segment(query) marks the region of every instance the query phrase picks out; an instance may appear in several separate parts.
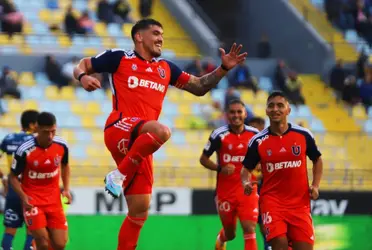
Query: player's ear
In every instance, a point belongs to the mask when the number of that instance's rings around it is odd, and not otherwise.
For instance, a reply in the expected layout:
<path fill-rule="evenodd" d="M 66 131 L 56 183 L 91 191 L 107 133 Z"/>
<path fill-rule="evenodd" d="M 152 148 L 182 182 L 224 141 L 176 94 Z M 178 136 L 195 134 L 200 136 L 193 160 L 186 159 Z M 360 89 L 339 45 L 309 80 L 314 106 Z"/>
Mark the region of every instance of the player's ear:
<path fill-rule="evenodd" d="M 135 35 L 135 40 L 138 42 L 142 42 L 143 40 L 142 32 L 137 32 Z"/>
<path fill-rule="evenodd" d="M 291 112 L 291 105 L 290 107 L 289 103 L 287 103 L 288 107 L 288 116 Z"/>

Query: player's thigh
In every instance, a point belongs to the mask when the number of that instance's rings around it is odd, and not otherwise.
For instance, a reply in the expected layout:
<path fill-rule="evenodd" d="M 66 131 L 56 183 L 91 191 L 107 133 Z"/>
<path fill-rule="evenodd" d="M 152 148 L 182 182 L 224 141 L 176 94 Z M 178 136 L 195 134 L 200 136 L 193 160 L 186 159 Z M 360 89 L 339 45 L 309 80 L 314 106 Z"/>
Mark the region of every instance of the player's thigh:
<path fill-rule="evenodd" d="M 237 221 L 237 202 L 236 200 L 220 198 L 221 197 L 216 196 L 215 199 L 216 208 L 222 224 L 225 232 L 226 237 L 230 240 L 234 238 L 235 236 L 236 227 Z"/>
<path fill-rule="evenodd" d="M 259 215 L 258 201 L 259 197 L 256 193 L 252 193 L 252 194 L 248 196 L 243 194 L 238 196 L 237 212 L 239 219 L 241 222 L 246 221 L 250 221 L 250 223 L 244 223 L 246 224 L 253 225 L 255 226 L 257 222 Z"/>
<path fill-rule="evenodd" d="M 296 243 L 300 243 L 300 245 L 304 247 L 305 250 L 309 249 L 308 247 L 313 245 L 315 236 L 314 233 L 313 223 L 310 211 L 301 211 L 295 210 L 297 211 L 292 211 L 287 213 L 288 231 L 288 238 L 292 241 L 295 249 Z"/>
<path fill-rule="evenodd" d="M 152 189 L 154 181 L 153 172 L 153 156 L 149 155 L 141 162 L 135 175 L 132 180 L 125 189 L 124 192 L 125 196 L 136 195 L 151 195 L 152 193 Z"/>
<path fill-rule="evenodd" d="M 132 217 L 145 218 L 147 217 L 151 199 L 151 194 L 134 194 L 130 195 L 125 196 L 128 208 L 128 215 Z"/>
<path fill-rule="evenodd" d="M 158 138 L 164 142 L 168 140 L 171 136 L 171 132 L 169 128 L 166 126 L 162 124 L 157 121 L 151 120 L 153 121 L 148 121 L 145 123 L 143 125 L 140 130 L 141 135 L 142 134 L 145 133 L 154 133 Z"/>
<path fill-rule="evenodd" d="M 270 210 L 262 210 L 261 213 L 262 220 L 265 230 L 265 236 L 267 241 L 270 241 L 275 238 L 286 236 L 288 231 L 287 224 L 285 220 L 285 218 L 282 212 L 278 211 Z"/>
<path fill-rule="evenodd" d="M 7 200 L 6 203 L 4 213 L 3 223 L 8 233 L 12 234 L 11 232 L 15 233 L 16 229 L 22 227 L 24 223 L 23 211 L 22 206 L 20 200 L 14 199 L 10 200 Z"/>
<path fill-rule="evenodd" d="M 67 243 L 68 239 L 68 230 L 48 228 L 50 240 L 54 250 L 57 250 L 64 249 Z"/>
<path fill-rule="evenodd" d="M 313 244 L 311 244 L 307 242 L 293 242 L 292 245 L 292 249 L 295 250 L 313 250 L 314 248 L 313 249 Z"/>
<path fill-rule="evenodd" d="M 47 228 L 49 229 L 53 229 L 66 230 L 67 232 L 68 227 L 68 223 L 66 217 L 63 210 L 63 207 L 60 205 L 56 206 L 49 206 L 45 208 L 44 209 L 46 215 L 47 221 Z"/>
<path fill-rule="evenodd" d="M 279 236 L 274 238 L 269 241 L 269 243 L 272 248 L 272 250 L 288 250 L 288 240 L 286 236 L 285 235 L 281 235 Z"/>
<path fill-rule="evenodd" d="M 47 221 L 46 216 L 42 207 L 38 207 L 36 206 L 31 209 L 27 211 L 25 209 L 23 213 L 25 222 L 27 226 L 27 227 L 31 232 L 37 230 L 42 229 L 47 227 Z"/>
<path fill-rule="evenodd" d="M 36 230 L 31 230 L 31 233 L 34 239 L 38 250 L 40 249 L 45 250 L 43 249 L 48 249 L 49 243 L 49 234 L 46 228 L 44 227 L 45 228 L 34 229 Z"/>

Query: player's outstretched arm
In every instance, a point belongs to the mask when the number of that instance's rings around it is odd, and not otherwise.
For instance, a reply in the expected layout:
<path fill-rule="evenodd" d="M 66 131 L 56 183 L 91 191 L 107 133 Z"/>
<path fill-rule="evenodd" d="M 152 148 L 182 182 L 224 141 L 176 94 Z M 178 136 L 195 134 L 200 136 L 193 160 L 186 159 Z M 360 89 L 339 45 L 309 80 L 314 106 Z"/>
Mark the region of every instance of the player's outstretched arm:
<path fill-rule="evenodd" d="M 227 55 L 223 48 L 219 49 L 221 53 L 221 59 L 222 65 L 212 72 L 201 77 L 191 76 L 188 83 L 184 87 L 183 89 L 197 96 L 203 96 L 218 84 L 221 79 L 226 75 L 228 71 L 232 69 L 237 65 L 245 61 L 247 54 L 246 52 L 239 54 L 242 48 L 242 45 L 237 46 L 235 42 L 231 48 L 229 53 Z"/>
<path fill-rule="evenodd" d="M 99 81 L 95 78 L 89 75 L 95 73 L 91 62 L 91 58 L 86 57 L 82 59 L 77 66 L 75 66 L 73 73 L 74 74 L 74 78 L 78 80 L 81 84 L 84 89 L 88 91 L 93 91 L 99 88 L 101 88 L 101 85 Z"/>

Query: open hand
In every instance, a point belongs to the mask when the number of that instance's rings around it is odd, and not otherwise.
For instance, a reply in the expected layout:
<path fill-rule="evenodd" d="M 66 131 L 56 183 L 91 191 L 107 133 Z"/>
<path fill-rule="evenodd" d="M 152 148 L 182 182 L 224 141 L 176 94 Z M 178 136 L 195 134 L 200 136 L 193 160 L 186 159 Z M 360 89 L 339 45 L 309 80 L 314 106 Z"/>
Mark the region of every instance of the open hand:
<path fill-rule="evenodd" d="M 244 193 L 246 195 L 250 195 L 252 193 L 254 186 L 255 185 L 259 183 L 256 181 L 250 182 L 252 181 L 247 181 L 243 183 Z"/>
<path fill-rule="evenodd" d="M 71 204 L 72 200 L 72 198 L 71 194 L 69 190 L 63 190 L 62 192 L 62 196 L 68 199 L 67 200 L 65 203 L 66 204 Z"/>
<path fill-rule="evenodd" d="M 90 92 L 95 90 L 101 88 L 101 84 L 98 79 L 97 79 L 93 77 L 88 75 L 84 75 L 81 79 L 81 81 L 80 81 L 82 86 L 85 90 Z"/>
<path fill-rule="evenodd" d="M 245 61 L 247 54 L 247 52 L 246 52 L 239 54 L 243 46 L 241 44 L 237 46 L 237 45 L 238 44 L 234 43 L 231 48 L 229 52 L 229 53 L 226 54 L 225 50 L 223 48 L 219 48 L 219 50 L 221 53 L 221 60 L 223 65 L 229 70 L 233 68 L 240 63 Z"/>

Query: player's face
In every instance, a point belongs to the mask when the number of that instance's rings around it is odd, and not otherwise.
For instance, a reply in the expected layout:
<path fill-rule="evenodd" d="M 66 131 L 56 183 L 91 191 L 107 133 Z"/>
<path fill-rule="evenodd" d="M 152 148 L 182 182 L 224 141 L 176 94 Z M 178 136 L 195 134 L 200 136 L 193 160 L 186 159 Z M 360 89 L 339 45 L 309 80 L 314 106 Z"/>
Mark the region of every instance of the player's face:
<path fill-rule="evenodd" d="M 279 122 L 284 121 L 289 114 L 290 112 L 290 108 L 288 103 L 285 98 L 278 96 L 269 100 L 267 104 L 266 113 L 269 118 L 271 122 Z"/>
<path fill-rule="evenodd" d="M 238 103 L 234 104 L 231 104 L 227 112 L 227 118 L 230 125 L 237 126 L 241 126 L 244 124 L 244 120 L 247 116 L 246 111 L 244 106 Z"/>
<path fill-rule="evenodd" d="M 160 27 L 155 25 L 151 25 L 150 28 L 147 29 L 142 32 L 142 40 L 144 48 L 144 49 L 150 53 L 152 57 L 158 57 L 161 55 L 163 42 L 163 29 Z"/>
<path fill-rule="evenodd" d="M 52 125 L 54 126 L 41 126 L 37 127 L 37 131 L 38 135 L 37 136 L 39 140 L 39 141 L 43 146 L 47 146 L 51 144 L 56 133 L 56 125 Z"/>

